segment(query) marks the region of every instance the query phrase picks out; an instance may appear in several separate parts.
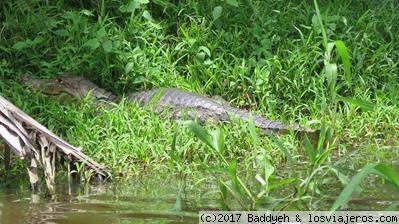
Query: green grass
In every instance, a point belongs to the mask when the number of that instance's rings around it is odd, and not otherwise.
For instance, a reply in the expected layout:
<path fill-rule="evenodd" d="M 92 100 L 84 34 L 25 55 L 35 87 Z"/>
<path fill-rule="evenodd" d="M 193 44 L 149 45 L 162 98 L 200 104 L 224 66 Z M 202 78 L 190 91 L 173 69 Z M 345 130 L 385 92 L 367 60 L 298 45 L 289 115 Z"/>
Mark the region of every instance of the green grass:
<path fill-rule="evenodd" d="M 149 170 L 171 172 L 177 175 L 198 177 L 204 170 L 214 174 L 215 182 L 220 183 L 221 203 L 223 207 L 234 207 L 234 199 L 251 201 L 245 209 L 264 207 L 267 200 L 271 208 L 303 208 L 307 209 L 330 208 L 334 199 L 357 171 L 367 164 L 384 163 L 399 167 L 399 93 L 399 44 L 398 5 L 396 1 L 325 1 L 319 2 L 318 13 L 312 1 L 211 1 L 207 3 L 198 0 L 182 1 L 126 1 L 122 4 L 115 1 L 46 1 L 30 2 L 19 0 L 0 2 L 0 93 L 32 116 L 100 162 L 108 165 L 115 175 L 121 173 L 127 177 Z M 124 101 L 110 110 L 98 109 L 88 100 L 81 102 L 62 102 L 28 91 L 17 83 L 20 76 L 27 73 L 38 77 L 54 77 L 66 71 L 88 78 L 101 86 L 118 94 L 161 86 L 177 87 L 210 96 L 219 95 L 236 107 L 249 108 L 269 118 L 291 123 L 297 122 L 306 127 L 320 128 L 324 125 L 332 134 L 328 148 L 306 146 L 292 135 L 278 137 L 260 136 L 247 124 L 238 122 L 220 127 L 223 134 L 223 155 L 216 155 L 197 139 L 184 123 L 170 121 Z M 365 189 L 372 189 L 375 181 L 367 179 L 363 184 Z M 241 177 L 242 183 L 234 182 L 234 174 Z M 260 184 L 257 174 L 262 177 L 265 184 Z M 263 192 L 259 200 L 254 193 Z M 211 125 L 206 130 L 219 129 Z M 228 191 L 231 180 L 234 187 Z M 314 179 L 308 178 L 313 173 Z"/>

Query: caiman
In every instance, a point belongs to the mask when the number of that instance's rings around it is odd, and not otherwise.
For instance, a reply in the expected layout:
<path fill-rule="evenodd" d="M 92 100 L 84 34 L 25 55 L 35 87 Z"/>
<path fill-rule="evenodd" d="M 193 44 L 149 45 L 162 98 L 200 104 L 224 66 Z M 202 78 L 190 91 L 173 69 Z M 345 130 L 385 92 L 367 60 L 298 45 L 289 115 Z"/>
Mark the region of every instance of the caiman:
<path fill-rule="evenodd" d="M 136 103 L 141 106 L 152 105 L 156 113 L 167 110 L 173 119 L 180 119 L 184 118 L 193 119 L 197 119 L 201 122 L 216 121 L 224 122 L 229 121 L 232 116 L 234 116 L 244 120 L 248 120 L 250 116 L 250 112 L 248 111 L 232 107 L 227 104 L 214 99 L 198 95 L 194 93 L 174 88 L 156 88 L 151 90 L 136 92 L 128 94 L 127 99 L 131 102 Z M 28 76 L 24 76 L 20 81 L 33 89 L 41 91 L 46 94 L 57 95 L 62 93 L 66 93 L 72 96 L 79 97 L 84 97 L 90 94 L 97 101 L 114 102 L 118 102 L 121 98 L 108 91 L 101 88 L 92 82 L 84 78 L 65 74 L 54 79 L 38 79 Z M 269 120 L 261 116 L 252 115 L 254 125 L 262 130 L 267 132 L 286 133 L 293 129 L 294 132 L 313 133 L 314 130 L 305 129 L 297 125 L 286 125 L 281 122 Z"/>

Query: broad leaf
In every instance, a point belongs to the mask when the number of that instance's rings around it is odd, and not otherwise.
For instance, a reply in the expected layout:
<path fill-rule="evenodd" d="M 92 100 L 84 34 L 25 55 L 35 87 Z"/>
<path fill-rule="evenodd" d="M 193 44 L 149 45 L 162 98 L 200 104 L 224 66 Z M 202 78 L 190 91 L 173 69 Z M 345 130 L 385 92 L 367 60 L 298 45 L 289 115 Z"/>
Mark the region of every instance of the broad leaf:
<path fill-rule="evenodd" d="M 82 46 L 86 46 L 89 47 L 93 50 L 99 47 L 100 45 L 100 41 L 99 43 L 98 39 L 94 38 L 89 40 Z"/>
<path fill-rule="evenodd" d="M 348 81 L 349 87 L 352 83 L 352 77 L 350 63 L 350 59 L 348 51 L 343 41 L 337 40 L 336 42 L 335 40 L 335 45 L 340 56 L 343 64 L 344 66 L 344 70 L 347 83 Z"/>
<path fill-rule="evenodd" d="M 361 108 L 365 111 L 370 111 L 374 110 L 375 104 L 371 103 L 370 102 L 358 99 L 351 98 L 345 97 L 339 97 L 338 99 L 347 103 L 357 106 Z"/>
<path fill-rule="evenodd" d="M 237 7 L 239 6 L 239 4 L 237 0 L 226 0 L 226 3 L 232 6 Z"/>
<path fill-rule="evenodd" d="M 133 68 L 134 63 L 132 62 L 130 62 L 126 64 L 125 67 L 125 72 L 126 74 L 130 72 Z"/>
<path fill-rule="evenodd" d="M 213 9 L 212 13 L 213 19 L 216 20 L 219 18 L 220 18 L 221 14 L 223 9 L 222 6 L 217 6 Z"/>
<path fill-rule="evenodd" d="M 105 52 L 109 53 L 112 52 L 113 47 L 112 46 L 112 41 L 108 40 L 106 40 L 106 41 L 102 43 L 102 46 L 105 51 Z"/>

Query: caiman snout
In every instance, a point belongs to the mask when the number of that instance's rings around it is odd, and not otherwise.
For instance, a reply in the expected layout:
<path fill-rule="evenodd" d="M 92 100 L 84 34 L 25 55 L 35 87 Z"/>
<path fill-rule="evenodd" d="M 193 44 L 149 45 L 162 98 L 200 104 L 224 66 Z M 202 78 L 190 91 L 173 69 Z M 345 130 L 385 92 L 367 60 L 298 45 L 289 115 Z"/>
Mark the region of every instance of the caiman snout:
<path fill-rule="evenodd" d="M 81 98 L 86 97 L 90 93 L 96 100 L 115 101 L 120 99 L 114 95 L 110 92 L 98 87 L 97 85 L 90 81 L 81 77 L 69 75 L 70 74 L 66 73 L 65 74 L 56 78 L 52 79 L 43 79 L 35 78 L 26 75 L 21 78 L 20 83 L 29 86 L 30 89 L 34 91 L 40 91 L 45 94 L 50 95 L 56 95 L 67 94 L 71 96 Z"/>
<path fill-rule="evenodd" d="M 34 88 L 35 90 L 40 88 L 40 87 L 42 84 L 43 80 L 39 79 L 34 79 L 34 78 L 30 76 L 25 74 L 25 75 L 22 76 L 19 81 L 22 85 L 24 85 Z"/>
<path fill-rule="evenodd" d="M 62 93 L 63 91 L 60 87 L 59 89 L 58 83 L 54 82 L 54 80 L 47 79 L 43 79 L 35 78 L 31 76 L 27 75 L 23 75 L 19 80 L 21 84 L 26 86 L 30 88 L 31 90 L 36 91 L 40 91 L 46 94 L 53 95 Z"/>

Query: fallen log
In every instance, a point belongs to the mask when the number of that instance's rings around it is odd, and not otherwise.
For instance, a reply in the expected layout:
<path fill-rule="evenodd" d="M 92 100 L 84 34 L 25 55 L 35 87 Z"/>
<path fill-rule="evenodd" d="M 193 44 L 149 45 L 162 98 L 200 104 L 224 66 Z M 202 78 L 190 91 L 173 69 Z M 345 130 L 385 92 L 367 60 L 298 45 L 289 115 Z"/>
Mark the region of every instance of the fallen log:
<path fill-rule="evenodd" d="M 38 122 L 22 111 L 0 95 L 0 135 L 9 147 L 5 147 L 5 154 L 7 157 L 7 150 L 11 149 L 20 159 L 24 159 L 27 165 L 27 169 L 29 176 L 32 191 L 37 191 L 39 178 L 38 175 L 38 166 L 43 169 L 47 187 L 50 193 L 54 193 L 55 163 L 57 153 L 62 156 L 71 163 L 83 163 L 85 168 L 91 172 L 91 174 L 100 178 L 104 178 L 109 176 L 107 169 L 86 155 L 78 148 L 66 142 Z M 4 161 L 7 163 L 10 161 Z M 6 164 L 6 167 L 10 165 Z"/>

